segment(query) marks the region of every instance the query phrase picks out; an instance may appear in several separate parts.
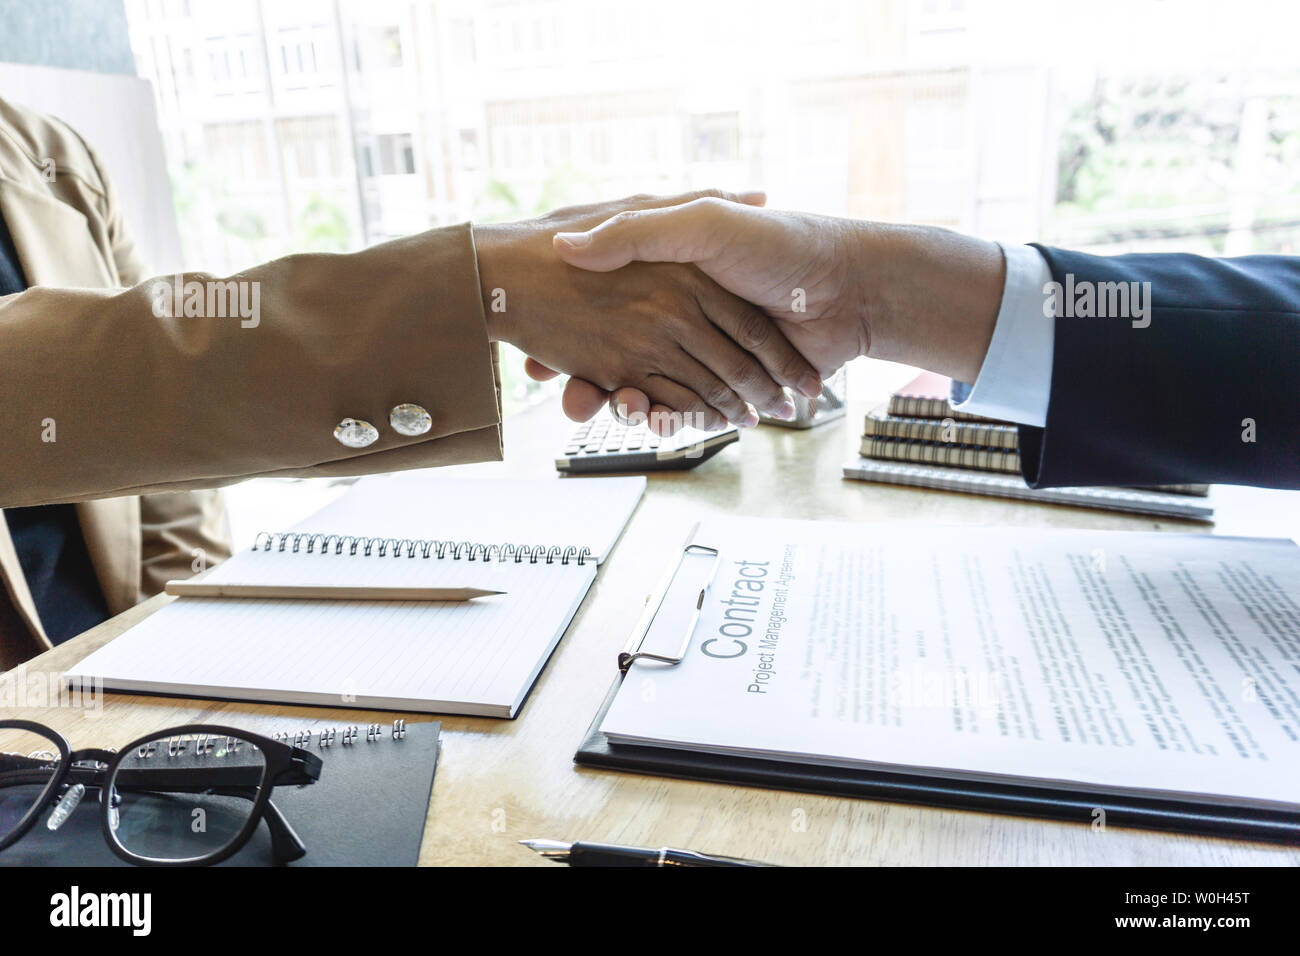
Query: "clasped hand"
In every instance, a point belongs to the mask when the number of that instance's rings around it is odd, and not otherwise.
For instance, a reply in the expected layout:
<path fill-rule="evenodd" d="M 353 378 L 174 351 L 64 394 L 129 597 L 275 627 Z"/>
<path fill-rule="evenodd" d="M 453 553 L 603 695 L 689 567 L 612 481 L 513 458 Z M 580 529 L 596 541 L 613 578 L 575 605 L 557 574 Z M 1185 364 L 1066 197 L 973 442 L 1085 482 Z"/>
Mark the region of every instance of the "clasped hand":
<path fill-rule="evenodd" d="M 475 228 L 490 337 L 513 343 L 528 356 L 527 373 L 540 381 L 567 372 L 564 407 L 571 419 L 587 420 L 607 401 L 623 419 L 648 416 L 653 429 L 667 434 L 683 422 L 702 428 L 757 424 L 756 410 L 787 419 L 794 412 L 784 388 L 815 398 L 822 380 L 852 358 L 866 354 L 925 367 L 973 382 L 991 335 L 1003 284 L 1002 254 L 995 244 L 936 229 L 889 225 L 761 208 L 763 195 L 707 192 L 662 199 L 640 196 L 617 202 L 568 208 L 526 223 Z"/>

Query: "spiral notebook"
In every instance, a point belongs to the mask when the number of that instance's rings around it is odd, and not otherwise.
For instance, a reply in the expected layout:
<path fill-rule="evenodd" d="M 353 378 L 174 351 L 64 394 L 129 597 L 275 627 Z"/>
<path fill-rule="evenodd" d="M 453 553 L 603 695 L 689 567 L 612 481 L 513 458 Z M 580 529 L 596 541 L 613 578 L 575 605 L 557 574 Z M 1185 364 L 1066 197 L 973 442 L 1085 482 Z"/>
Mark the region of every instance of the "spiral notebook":
<path fill-rule="evenodd" d="M 308 749 L 323 760 L 320 778 L 310 786 L 276 788 L 272 799 L 307 848 L 306 856 L 286 865 L 294 867 L 340 866 L 413 867 L 418 862 L 439 752 L 440 724 L 436 722 L 318 726 L 287 725 L 270 732 L 261 729 L 262 720 L 222 714 L 215 722 L 253 729 L 293 746 Z M 117 867 L 130 865 L 112 853 L 102 834 L 102 812 L 98 799 L 83 799 L 67 822 L 55 832 L 40 824 L 0 855 L 0 867 L 64 866 Z M 273 866 L 269 830 L 262 824 L 246 846 L 220 866 Z"/>
<path fill-rule="evenodd" d="M 241 600 L 184 597 L 171 603 L 73 667 L 64 677 L 70 684 L 99 684 L 107 690 L 259 701 L 513 718 L 594 581 L 597 565 L 609 552 L 644 491 L 644 477 L 530 481 L 452 480 L 404 474 L 362 480 L 342 498 L 288 532 L 260 534 L 254 546 L 207 573 L 210 583 L 287 585 L 477 587 L 505 593 L 464 603 Z"/>
<path fill-rule="evenodd" d="M 1018 450 L 976 446 L 960 446 L 955 444 L 902 438 L 863 436 L 860 449 L 862 455 L 871 459 L 912 463 L 1008 474 L 1019 476 L 1022 470 Z"/>
<path fill-rule="evenodd" d="M 1091 486 L 1079 487 L 1031 488 L 1020 475 L 973 471 L 953 467 L 918 464 L 910 462 L 880 461 L 860 456 L 843 464 L 843 478 L 865 481 L 971 493 L 982 495 L 1187 519 L 1208 522 L 1214 521 L 1215 507 L 1211 504 L 1196 500 L 1188 494 L 1162 490 Z"/>

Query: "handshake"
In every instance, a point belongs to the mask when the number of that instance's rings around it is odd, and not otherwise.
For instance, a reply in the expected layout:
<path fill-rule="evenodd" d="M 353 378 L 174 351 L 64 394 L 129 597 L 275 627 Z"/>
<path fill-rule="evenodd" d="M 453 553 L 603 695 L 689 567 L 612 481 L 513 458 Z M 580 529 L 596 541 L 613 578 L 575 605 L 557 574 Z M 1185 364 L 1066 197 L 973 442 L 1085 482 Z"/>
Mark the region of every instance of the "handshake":
<path fill-rule="evenodd" d="M 637 196 L 622 201 L 562 209 L 532 221 L 474 227 L 489 338 L 514 344 L 527 355 L 526 371 L 538 381 L 568 373 L 563 409 L 574 420 L 590 419 L 607 401 L 623 419 L 648 420 L 655 431 L 668 435 L 684 422 L 700 429 L 757 425 L 758 412 L 789 419 L 795 412 L 786 389 L 814 399 L 824 378 L 860 354 L 917 365 L 973 383 L 991 338 L 1002 295 L 1004 264 L 998 245 L 938 229 L 883 224 L 763 209 L 763 194 L 707 191 L 668 198 Z"/>

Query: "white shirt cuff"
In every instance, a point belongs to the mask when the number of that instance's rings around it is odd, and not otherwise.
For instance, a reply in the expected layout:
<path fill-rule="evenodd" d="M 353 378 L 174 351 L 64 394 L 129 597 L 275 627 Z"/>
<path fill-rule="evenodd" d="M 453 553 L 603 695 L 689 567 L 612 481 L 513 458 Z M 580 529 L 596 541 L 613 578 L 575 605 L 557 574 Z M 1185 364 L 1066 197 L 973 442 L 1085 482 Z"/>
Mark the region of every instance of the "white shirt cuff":
<path fill-rule="evenodd" d="M 1004 256 L 1006 273 L 1003 296 L 992 339 L 973 387 L 957 382 L 953 383 L 951 399 L 954 408 L 984 417 L 1040 427 L 1045 425 L 1050 393 L 1053 358 L 1055 319 L 1044 317 L 1044 287 L 1053 280 L 1047 262 L 1035 248 L 1023 245 L 1001 245 Z"/>

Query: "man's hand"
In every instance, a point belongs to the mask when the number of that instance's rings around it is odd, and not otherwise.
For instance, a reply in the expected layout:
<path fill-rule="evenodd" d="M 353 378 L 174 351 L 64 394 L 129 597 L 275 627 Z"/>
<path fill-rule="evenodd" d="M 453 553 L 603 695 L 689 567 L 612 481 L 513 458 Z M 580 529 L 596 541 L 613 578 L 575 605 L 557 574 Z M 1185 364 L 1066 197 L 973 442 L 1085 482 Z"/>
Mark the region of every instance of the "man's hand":
<path fill-rule="evenodd" d="M 612 216 L 652 210 L 695 200 L 704 193 L 665 199 L 637 197 L 619 202 L 567 208 L 523 223 L 474 227 L 481 283 L 490 339 L 510 342 L 531 357 L 530 372 L 546 377 L 553 370 L 570 373 L 602 391 L 630 385 L 658 404 L 692 414 L 699 427 L 718 428 L 728 421 L 746 426 L 758 423 L 750 405 L 776 416 L 790 417 L 794 410 L 782 386 L 815 394 L 820 382 L 814 367 L 785 340 L 769 317 L 689 264 L 628 264 L 614 277 L 572 267 L 559 260 L 551 239 L 557 233 L 594 228 Z M 717 198 L 735 205 L 749 197 Z"/>
<path fill-rule="evenodd" d="M 997 245 L 938 229 L 889 225 L 763 209 L 707 197 L 677 207 L 624 211 L 591 230 L 557 233 L 554 249 L 569 264 L 595 271 L 618 270 L 637 260 L 692 263 L 723 288 L 760 308 L 825 377 L 853 357 L 866 354 L 922 366 L 970 382 L 978 375 L 1000 304 L 1004 265 Z M 631 386 L 610 394 L 607 385 L 572 379 L 566 388 L 565 407 L 572 418 L 590 418 L 605 400 L 633 414 L 662 413 L 673 407 Z"/>

